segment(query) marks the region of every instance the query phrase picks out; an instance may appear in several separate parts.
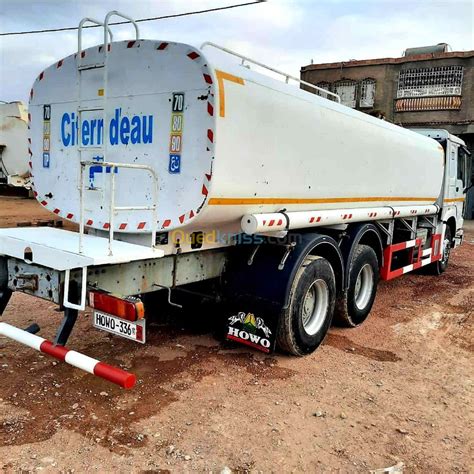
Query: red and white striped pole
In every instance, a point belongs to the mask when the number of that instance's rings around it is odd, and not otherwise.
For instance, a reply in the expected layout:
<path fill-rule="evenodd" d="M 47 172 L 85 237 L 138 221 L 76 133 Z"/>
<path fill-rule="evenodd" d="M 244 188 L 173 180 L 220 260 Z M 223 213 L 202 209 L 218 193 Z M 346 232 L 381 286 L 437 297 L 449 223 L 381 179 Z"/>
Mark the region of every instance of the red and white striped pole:
<path fill-rule="evenodd" d="M 108 381 L 127 389 L 132 388 L 136 382 L 136 376 L 119 368 L 114 367 L 72 350 L 70 350 L 63 346 L 55 346 L 52 342 L 3 322 L 0 322 L 0 334 L 16 341 L 36 350 L 49 355 L 67 363 L 75 367 L 102 378 Z"/>

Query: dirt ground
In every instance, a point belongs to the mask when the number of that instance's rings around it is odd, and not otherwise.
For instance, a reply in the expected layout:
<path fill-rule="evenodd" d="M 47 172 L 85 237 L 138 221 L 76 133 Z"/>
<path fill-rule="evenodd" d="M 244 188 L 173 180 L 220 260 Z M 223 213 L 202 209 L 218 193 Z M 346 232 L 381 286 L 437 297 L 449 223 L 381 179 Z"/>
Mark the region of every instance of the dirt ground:
<path fill-rule="evenodd" d="M 222 344 L 205 324 L 206 314 L 191 314 L 197 324 L 161 324 L 150 327 L 146 347 L 92 329 L 90 311 L 82 315 L 67 346 L 109 363 L 119 365 L 137 374 L 140 383 L 129 392 L 0 337 L 0 468 L 5 472 L 33 471 L 58 472 L 223 472 L 364 472 L 403 463 L 405 472 L 473 472 L 473 392 L 474 226 L 469 224 L 464 245 L 453 252 L 448 272 L 439 277 L 411 274 L 390 282 L 381 282 L 372 315 L 362 327 L 350 330 L 333 328 L 321 348 L 311 355 L 300 359 L 277 354 L 270 356 Z M 42 337 L 52 338 L 61 317 L 53 304 L 15 293 L 2 319 L 24 328 L 35 321 L 40 324 Z M 14 225 L 17 220 L 52 218 L 32 200 L 0 198 L 0 226 Z"/>

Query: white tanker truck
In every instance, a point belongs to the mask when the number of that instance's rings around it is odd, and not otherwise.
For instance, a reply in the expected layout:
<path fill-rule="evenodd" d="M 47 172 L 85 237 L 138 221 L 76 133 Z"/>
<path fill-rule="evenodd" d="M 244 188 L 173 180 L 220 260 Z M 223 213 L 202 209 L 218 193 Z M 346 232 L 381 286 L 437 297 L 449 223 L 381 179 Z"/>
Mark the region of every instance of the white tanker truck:
<path fill-rule="evenodd" d="M 28 113 L 23 103 L 19 101 L 15 102 L 5 103 L 0 102 L 0 183 L 18 187 L 29 187 L 28 144 Z"/>
<path fill-rule="evenodd" d="M 43 207 L 79 226 L 79 232 L 50 228 L 0 229 L 0 315 L 4 310 L 13 291 L 20 291 L 60 304 L 65 313 L 53 343 L 38 337 L 36 324 L 24 330 L 0 322 L 0 333 L 125 387 L 134 386 L 135 376 L 64 348 L 78 313 L 88 306 L 94 309 L 93 326 L 144 344 L 146 337 L 146 294 L 159 291 L 174 305 L 182 292 L 193 293 L 198 282 L 218 282 L 219 296 L 225 301 L 226 337 L 268 353 L 276 347 L 295 355 L 309 354 L 321 344 L 333 320 L 352 328 L 366 320 L 375 299 L 379 278 L 388 280 L 425 266 L 438 275 L 445 271 L 451 249 L 462 242 L 462 213 L 470 161 L 463 141 L 442 130 L 410 131 L 340 105 L 336 94 L 329 100 L 288 83 L 296 78 L 267 67 L 284 78 L 283 82 L 247 67 L 263 65 L 211 43 L 196 48 L 186 44 L 140 39 L 135 22 L 136 38 L 114 43 L 108 25 L 110 17 L 124 14 L 110 12 L 103 23 L 87 18 L 80 22 L 78 52 L 56 62 L 39 75 L 31 90 L 30 111 L 31 161 L 35 196 Z M 104 44 L 83 49 L 82 27 L 87 21 L 104 26 Z"/>

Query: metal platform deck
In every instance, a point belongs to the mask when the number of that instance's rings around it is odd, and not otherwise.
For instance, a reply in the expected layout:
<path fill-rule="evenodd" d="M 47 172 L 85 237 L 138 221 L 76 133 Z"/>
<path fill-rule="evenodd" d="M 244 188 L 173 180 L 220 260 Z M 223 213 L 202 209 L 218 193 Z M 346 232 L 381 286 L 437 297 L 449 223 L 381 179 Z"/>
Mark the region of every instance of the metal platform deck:
<path fill-rule="evenodd" d="M 25 252 L 31 252 L 28 262 L 62 271 L 100 265 L 125 263 L 133 261 L 160 258 L 164 256 L 164 251 L 116 240 L 113 241 L 113 255 L 109 255 L 109 242 L 107 238 L 89 235 L 83 235 L 83 252 L 79 253 L 79 234 L 75 232 L 47 227 L 39 228 L 10 228 L 0 229 L 0 254 L 25 260 Z"/>

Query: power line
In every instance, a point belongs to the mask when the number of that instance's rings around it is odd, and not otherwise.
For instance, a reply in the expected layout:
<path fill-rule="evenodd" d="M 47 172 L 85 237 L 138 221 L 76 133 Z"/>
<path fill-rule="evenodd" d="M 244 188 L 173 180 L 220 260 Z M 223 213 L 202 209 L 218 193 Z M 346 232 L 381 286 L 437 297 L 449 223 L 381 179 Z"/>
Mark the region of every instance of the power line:
<path fill-rule="evenodd" d="M 255 0 L 255 1 L 221 7 L 209 8 L 209 9 L 168 15 L 156 17 L 153 17 L 135 20 L 137 22 L 143 22 L 160 20 L 201 14 L 237 8 L 265 2 L 268 0 Z M 0 33 L 0 36 L 4 36 L 23 35 L 32 34 L 47 33 L 78 30 L 78 27 L 66 27 L 62 28 L 48 29 L 26 31 L 12 32 Z M 131 23 L 130 21 L 120 21 L 111 23 L 109 25 L 119 25 Z M 94 28 L 101 27 L 101 25 L 88 25 L 83 28 Z"/>

